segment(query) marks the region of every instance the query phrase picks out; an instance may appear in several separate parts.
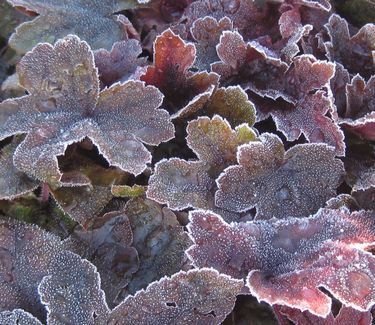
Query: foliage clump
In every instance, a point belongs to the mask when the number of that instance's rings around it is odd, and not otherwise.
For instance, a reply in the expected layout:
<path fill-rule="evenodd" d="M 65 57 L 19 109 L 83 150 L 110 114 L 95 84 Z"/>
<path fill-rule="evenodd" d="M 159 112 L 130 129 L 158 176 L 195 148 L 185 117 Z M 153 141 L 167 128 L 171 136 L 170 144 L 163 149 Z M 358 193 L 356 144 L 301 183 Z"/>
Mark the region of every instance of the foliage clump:
<path fill-rule="evenodd" d="M 146 0 L 67 1 L 7 0 L 1 12 L 0 57 L 0 324 L 248 324 L 256 322 L 264 312 L 276 324 L 371 324 L 375 301 L 375 260 L 373 254 L 375 239 L 375 26 L 361 10 L 361 17 L 342 17 L 349 5 L 326 0 L 186 0 L 182 1 Z"/>

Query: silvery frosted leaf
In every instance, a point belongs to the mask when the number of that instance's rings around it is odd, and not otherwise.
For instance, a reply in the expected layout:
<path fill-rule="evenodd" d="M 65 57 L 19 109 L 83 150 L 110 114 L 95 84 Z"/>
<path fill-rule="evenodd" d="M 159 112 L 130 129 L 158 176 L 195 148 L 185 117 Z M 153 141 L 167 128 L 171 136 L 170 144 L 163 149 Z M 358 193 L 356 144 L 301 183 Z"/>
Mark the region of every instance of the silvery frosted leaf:
<path fill-rule="evenodd" d="M 77 255 L 68 251 L 63 251 L 53 261 L 50 266 L 50 273 L 43 278 L 38 288 L 41 301 L 46 305 L 48 312 L 47 318 L 48 324 L 54 325 L 73 324 L 99 324 L 104 321 L 109 311 L 105 301 L 105 294 L 100 288 L 100 277 L 95 267 L 89 261 L 82 259 Z"/>
<path fill-rule="evenodd" d="M 187 227 L 194 245 L 186 252 L 196 267 L 214 267 L 218 271 L 236 278 L 247 277 L 247 284 L 251 293 L 260 301 L 264 301 L 272 305 L 277 304 L 297 308 L 302 311 L 306 310 L 315 315 L 326 318 L 331 308 L 331 298 L 317 288 L 322 286 L 344 305 L 352 307 L 359 311 L 368 311 L 375 304 L 375 290 L 373 285 L 375 278 L 375 259 L 369 251 L 375 243 L 374 212 L 361 210 L 353 213 L 343 210 L 320 209 L 315 215 L 305 218 L 291 218 L 280 220 L 275 219 L 227 224 L 219 215 L 209 211 L 194 211 L 190 213 L 190 222 Z"/>
<path fill-rule="evenodd" d="M 39 318 L 43 319 L 45 315 L 45 309 L 40 301 L 37 288 L 43 277 L 48 274 L 52 260 L 62 251 L 62 246 L 59 239 L 35 226 L 30 225 L 13 220 L 0 220 L 0 254 L 2 262 L 0 268 L 0 311 L 17 309 L 21 308 Z"/>
<path fill-rule="evenodd" d="M 109 324 L 147 324 L 151 325 L 168 324 L 203 324 L 212 325 L 221 323 L 234 306 L 236 295 L 240 293 L 243 283 L 241 280 L 236 280 L 228 276 L 220 274 L 215 270 L 206 268 L 191 270 L 187 272 L 180 271 L 169 278 L 165 277 L 158 281 L 150 284 L 146 290 L 139 291 L 133 296 L 127 298 L 111 312 L 108 320 Z"/>
<path fill-rule="evenodd" d="M 3 325 L 42 325 L 42 323 L 37 319 L 29 313 L 21 309 L 16 309 L 12 311 L 4 311 L 0 313 L 0 323 Z"/>
<path fill-rule="evenodd" d="M 202 18 L 198 18 L 193 24 L 191 28 L 191 33 L 196 43 L 196 58 L 194 66 L 200 70 L 205 70 L 210 71 L 210 67 L 211 63 L 219 60 L 216 51 L 216 45 L 219 43 L 221 34 L 224 30 L 233 30 L 233 24 L 228 17 L 223 17 L 222 19 L 218 20 L 210 16 L 207 16 Z"/>
<path fill-rule="evenodd" d="M 27 133 L 25 140 L 18 146 L 13 158 L 17 168 L 38 179 L 55 183 L 61 178 L 56 156 L 63 154 L 68 145 L 82 140 L 87 137 L 98 147 L 99 151 L 111 164 L 131 173 L 140 174 L 151 160 L 151 155 L 143 144 L 156 145 L 173 138 L 174 128 L 166 111 L 158 109 L 164 97 L 156 88 L 137 81 L 130 81 L 112 86 L 99 93 L 97 70 L 94 66 L 93 54 L 87 43 L 74 36 L 68 36 L 52 46 L 48 44 L 40 44 L 23 57 L 18 67 L 21 85 L 27 89 L 30 94 L 22 97 L 5 101 L 0 104 L 0 139 L 19 133 Z"/>
<path fill-rule="evenodd" d="M 127 38 L 124 26 L 125 16 L 115 14 L 116 12 L 137 7 L 140 2 L 135 0 L 118 0 L 120 1 L 106 0 L 101 1 L 93 0 L 88 2 L 84 0 L 66 0 L 62 3 L 51 0 L 6 0 L 15 7 L 19 7 L 38 14 L 36 18 L 30 22 L 24 23 L 17 27 L 16 31 L 11 37 L 9 43 L 16 50 L 21 53 L 25 53 L 30 50 L 37 44 L 41 42 L 46 42 L 53 43 L 59 39 L 71 34 L 76 34 L 82 39 L 88 42 L 92 48 L 96 49 L 103 48 L 110 49 L 114 42 Z"/>
<path fill-rule="evenodd" d="M 338 123 L 351 132 L 356 134 L 365 139 L 375 141 L 375 74 L 366 82 L 360 75 L 357 75 L 352 78 L 351 83 L 346 84 L 346 111 L 338 119 Z"/>
<path fill-rule="evenodd" d="M 160 203 L 167 203 L 168 207 L 172 209 L 181 210 L 189 207 L 198 208 L 215 208 L 213 194 L 216 188 L 215 180 L 222 171 L 228 166 L 235 163 L 237 148 L 242 144 L 256 140 L 256 133 L 247 124 L 243 124 L 237 127 L 233 130 L 227 121 L 216 114 L 212 119 L 205 117 L 201 117 L 188 123 L 187 131 L 187 143 L 197 156 L 199 160 L 195 161 L 187 161 L 177 158 L 166 159 L 162 160 L 156 164 L 154 173 L 150 179 L 148 188 L 146 193 L 148 197 Z"/>
<path fill-rule="evenodd" d="M 257 211 L 256 217 L 264 219 L 308 216 L 318 210 L 330 198 L 336 195 L 336 189 L 342 181 L 344 170 L 342 162 L 335 157 L 334 149 L 324 144 L 307 144 L 297 145 L 285 152 L 282 141 L 274 134 L 265 133 L 260 136 L 260 142 L 256 141 L 240 146 L 237 155 L 238 165 L 228 167 L 220 176 L 217 181 L 218 189 L 215 195 L 216 205 L 224 209 L 237 212 L 241 212 L 256 207 Z"/>

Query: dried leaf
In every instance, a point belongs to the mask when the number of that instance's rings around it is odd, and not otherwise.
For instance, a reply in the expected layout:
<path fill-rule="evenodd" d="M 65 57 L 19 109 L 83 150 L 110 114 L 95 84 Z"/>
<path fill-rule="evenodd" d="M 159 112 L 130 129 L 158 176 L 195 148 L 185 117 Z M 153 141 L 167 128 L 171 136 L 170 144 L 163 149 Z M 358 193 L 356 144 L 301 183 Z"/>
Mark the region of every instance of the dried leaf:
<path fill-rule="evenodd" d="M 224 209 L 237 212 L 241 212 L 256 207 L 257 211 L 256 217 L 260 219 L 296 217 L 307 216 L 317 211 L 327 200 L 335 195 L 336 189 L 341 182 L 344 171 L 342 162 L 335 158 L 334 149 L 323 144 L 307 144 L 297 145 L 285 152 L 282 141 L 274 134 L 265 133 L 260 136 L 261 142 L 251 142 L 239 147 L 237 157 L 239 165 L 228 167 L 217 180 L 218 190 L 215 195 L 216 205 Z"/>

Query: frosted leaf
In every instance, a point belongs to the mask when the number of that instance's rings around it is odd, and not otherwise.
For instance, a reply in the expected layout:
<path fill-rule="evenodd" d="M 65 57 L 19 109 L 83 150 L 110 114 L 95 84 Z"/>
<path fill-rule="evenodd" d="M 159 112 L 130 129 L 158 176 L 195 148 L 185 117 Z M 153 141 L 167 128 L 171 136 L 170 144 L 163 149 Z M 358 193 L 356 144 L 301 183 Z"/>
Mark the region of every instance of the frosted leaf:
<path fill-rule="evenodd" d="M 60 253 L 50 266 L 51 270 L 50 275 L 45 276 L 41 282 L 38 288 L 41 300 L 45 304 L 48 311 L 47 319 L 49 324 L 53 325 L 66 324 L 98 324 L 102 318 L 104 320 L 109 310 L 105 302 L 105 297 L 104 293 L 100 288 L 100 277 L 95 267 L 89 261 L 82 259 L 77 255 L 71 252 L 65 251 Z"/>
<path fill-rule="evenodd" d="M 370 250 L 375 240 L 373 212 L 362 211 L 350 213 L 344 210 L 320 209 L 317 214 L 308 218 L 279 220 L 257 221 L 227 224 L 220 216 L 208 211 L 194 211 L 190 213 L 189 233 L 194 245 L 186 251 L 196 267 L 213 267 L 221 272 L 237 278 L 243 278 L 249 272 L 246 282 L 253 296 L 272 305 L 277 304 L 298 308 L 302 311 L 307 310 L 320 317 L 328 316 L 331 306 L 331 299 L 317 287 L 324 287 L 343 304 L 361 311 L 368 311 L 375 302 L 374 274 L 375 258 L 364 249 Z"/>
<path fill-rule="evenodd" d="M 256 133 L 248 126 L 244 124 L 239 126 L 234 131 L 230 126 L 228 122 L 216 114 L 212 119 L 205 117 L 201 117 L 188 123 L 187 131 L 187 142 L 190 148 L 195 152 L 198 157 L 199 161 L 187 161 L 176 158 L 161 161 L 156 164 L 154 173 L 150 179 L 147 194 L 148 197 L 155 200 L 160 203 L 167 203 L 169 208 L 173 209 L 180 210 L 190 207 L 199 208 L 209 208 L 214 209 L 213 194 L 215 190 L 215 178 L 228 166 L 235 163 L 237 147 L 243 144 L 256 139 Z"/>
<path fill-rule="evenodd" d="M 42 323 L 37 319 L 29 313 L 21 309 L 16 309 L 12 311 L 6 311 L 0 312 L 0 323 L 3 325 L 22 325 L 20 324 L 27 325 L 42 325 Z"/>
<path fill-rule="evenodd" d="M 188 110 L 190 105 L 195 104 L 196 99 L 202 93 L 206 92 L 213 86 L 217 85 L 219 76 L 215 73 L 199 72 L 194 73 L 187 70 L 192 67 L 196 57 L 196 51 L 195 46 L 191 43 L 186 43 L 177 35 L 172 32 L 169 28 L 156 38 L 154 45 L 154 66 L 149 66 L 145 74 L 140 77 L 141 80 L 146 82 L 146 84 L 156 86 L 164 95 L 164 105 L 170 113 L 175 113 L 182 109 Z M 206 101 L 200 101 L 202 107 Z M 205 100 L 209 100 L 209 95 Z M 198 107 L 193 110 L 198 110 Z"/>
<path fill-rule="evenodd" d="M 43 42 L 54 43 L 57 39 L 62 38 L 70 34 L 78 35 L 82 39 L 88 42 L 92 48 L 96 49 L 103 48 L 110 49 L 113 43 L 120 40 L 128 38 L 124 28 L 126 17 L 122 15 L 115 15 L 116 12 L 137 7 L 138 3 L 134 0 L 124 0 L 118 1 L 106 0 L 102 1 L 68 0 L 63 3 L 58 3 L 52 0 L 8 0 L 13 6 L 22 8 L 38 14 L 36 18 L 30 22 L 26 22 L 17 27 L 16 31 L 11 37 L 9 41 L 10 45 L 18 52 L 25 53 L 30 50 L 37 44 Z"/>
<path fill-rule="evenodd" d="M 254 104 L 249 100 L 247 95 L 245 91 L 239 86 L 232 86 L 228 87 L 222 87 L 217 89 L 211 97 L 209 102 L 206 105 L 203 110 L 204 113 L 210 116 L 217 114 L 226 119 L 233 126 L 237 126 L 243 123 L 247 123 L 251 126 L 255 123 L 255 119 L 256 115 Z"/>
<path fill-rule="evenodd" d="M 20 141 L 14 139 L 13 142 L 6 146 L 1 149 L 0 154 L 0 199 L 6 199 L 11 200 L 34 190 L 39 186 L 39 182 L 34 180 L 26 175 L 25 173 L 21 172 L 14 166 L 12 157 L 16 148 Z"/>
<path fill-rule="evenodd" d="M 210 64 L 214 62 L 219 60 L 216 51 L 216 46 L 219 42 L 221 34 L 224 30 L 233 30 L 233 25 L 231 21 L 228 17 L 224 17 L 218 21 L 214 18 L 209 16 L 205 16 L 207 17 L 197 19 L 193 24 L 191 28 L 191 32 L 192 36 L 196 42 L 196 60 L 194 66 L 201 70 L 210 70 Z"/>
<path fill-rule="evenodd" d="M 335 61 L 335 73 L 333 77 L 330 81 L 330 86 L 333 94 L 334 102 L 336 108 L 333 112 L 334 114 L 333 118 L 337 119 L 337 115 L 340 116 L 345 116 L 346 107 L 347 103 L 347 89 L 346 91 L 347 84 L 349 84 L 351 79 L 348 71 L 339 63 Z"/>
<path fill-rule="evenodd" d="M 116 197 L 129 198 L 144 196 L 146 191 L 146 186 L 142 186 L 136 184 L 132 186 L 126 185 L 114 185 L 111 187 L 111 191 L 112 195 Z"/>
<path fill-rule="evenodd" d="M 342 162 L 335 158 L 334 149 L 323 144 L 307 144 L 297 145 L 285 152 L 282 142 L 276 135 L 265 133 L 260 136 L 261 142 L 251 142 L 240 147 L 238 153 L 238 165 L 228 167 L 217 180 L 218 190 L 215 195 L 215 201 L 217 206 L 231 211 L 240 212 L 256 207 L 257 211 L 256 217 L 261 219 L 295 217 L 307 216 L 317 211 L 330 198 L 335 195 L 336 189 L 341 182 L 344 170 Z"/>
<path fill-rule="evenodd" d="M 277 129 L 285 135 L 288 141 L 292 141 L 296 140 L 303 134 L 310 143 L 324 143 L 336 148 L 336 154 L 342 157 L 345 153 L 345 149 L 344 134 L 336 122 L 326 115 L 329 111 L 330 115 L 334 109 L 331 99 L 327 97 L 322 90 L 305 97 L 294 105 L 280 99 L 276 101 L 258 96 L 253 93 L 249 96 L 258 108 L 257 115 L 261 121 L 271 115 L 275 122 Z"/>
<path fill-rule="evenodd" d="M 197 269 L 186 272 L 181 271 L 170 278 L 164 277 L 160 281 L 151 283 L 146 290 L 142 290 L 127 298 L 111 312 L 107 324 L 147 324 L 151 325 L 164 324 L 198 324 L 200 323 L 210 325 L 221 323 L 234 306 L 236 295 L 240 293 L 243 283 L 241 280 L 236 280 L 225 275 L 219 274 L 216 270 L 203 268 L 205 269 Z"/>
<path fill-rule="evenodd" d="M 99 186 L 76 186 L 74 187 L 62 187 L 51 192 L 59 207 L 73 219 L 85 227 L 87 227 L 99 214 L 108 203 L 109 203 L 113 196 L 109 187 Z"/>
<path fill-rule="evenodd" d="M 160 279 L 164 276 L 170 276 L 179 271 L 187 268 L 189 264 L 185 255 L 185 251 L 191 244 L 190 240 L 179 223 L 174 213 L 167 208 L 163 208 L 156 203 L 150 200 L 139 198 L 128 201 L 125 207 L 124 212 L 129 219 L 130 226 L 133 233 L 133 246 L 137 250 L 139 258 L 139 269 L 132 276 L 126 288 L 125 287 L 121 295 L 134 294 L 139 290 L 146 288 L 148 284 Z"/>
<path fill-rule="evenodd" d="M 366 139 L 375 141 L 375 76 L 372 76 L 367 82 L 359 75 L 355 75 L 351 81 L 351 83 L 346 85 L 346 111 L 341 117 L 339 116 L 338 122 L 346 129 Z"/>
<path fill-rule="evenodd" d="M 133 243 L 133 235 L 129 220 L 126 215 L 120 212 L 110 212 L 96 219 L 92 227 L 86 231 L 84 229 L 76 230 L 64 243 L 65 248 L 85 258 L 95 265 L 101 277 L 101 286 L 105 293 L 108 305 L 112 306 L 119 293 L 127 284 L 132 274 L 138 270 L 139 264 L 137 250 L 131 246 Z"/>
<path fill-rule="evenodd" d="M 293 3 L 298 5 L 302 5 L 308 7 L 322 10 L 326 11 L 330 11 L 331 9 L 331 5 L 329 0 L 293 0 Z"/>
<path fill-rule="evenodd" d="M 118 81 L 123 82 L 133 78 L 137 68 L 145 65 L 146 61 L 145 58 L 137 58 L 142 52 L 142 48 L 138 40 L 132 39 L 127 40 L 115 43 L 110 51 L 103 49 L 94 52 L 95 59 L 95 63 L 98 69 L 99 77 L 105 86 L 109 86 Z"/>
<path fill-rule="evenodd" d="M 109 163 L 131 173 L 140 174 L 151 160 L 151 155 L 142 143 L 156 145 L 173 138 L 174 128 L 166 111 L 158 109 L 164 96 L 154 87 L 148 87 L 138 81 L 129 81 L 104 90 L 99 94 L 97 70 L 94 66 L 93 55 L 87 44 L 74 36 L 69 36 L 56 43 L 54 47 L 48 44 L 40 44 L 23 57 L 18 67 L 21 85 L 26 88 L 30 95 L 5 101 L 0 104 L 0 111 L 6 112 L 1 116 L 0 139 L 19 133 L 27 133 L 25 140 L 18 146 L 13 158 L 17 168 L 38 179 L 55 183 L 61 178 L 56 156 L 62 155 L 69 144 L 80 141 L 87 137 L 91 139 Z"/>
<path fill-rule="evenodd" d="M 8 310 L 12 310 L 16 308 L 21 308 L 43 320 L 46 311 L 40 302 L 37 287 L 44 276 L 48 274 L 50 268 L 50 264 L 57 254 L 63 249 L 59 239 L 35 226 L 26 224 L 13 220 L 0 220 L 0 253 L 2 262 L 0 268 L 0 311 Z"/>
<path fill-rule="evenodd" d="M 224 31 L 220 39 L 220 43 L 217 47 L 217 52 L 221 62 L 212 64 L 212 71 L 219 73 L 224 80 L 230 79 L 231 82 L 237 82 L 261 96 L 266 96 L 273 99 L 282 98 L 287 101 L 294 104 L 301 100 L 312 92 L 323 88 L 333 76 L 334 72 L 334 65 L 331 63 L 320 61 L 309 55 L 303 55 L 294 58 L 290 67 L 268 50 L 255 42 L 245 43 L 242 37 L 238 32 Z"/>
<path fill-rule="evenodd" d="M 348 24 L 345 19 L 333 13 L 325 27 L 330 38 L 329 42 L 324 43 L 327 57 L 332 61 L 336 61 L 340 63 L 352 73 L 360 73 L 363 77 L 368 78 L 375 73 L 375 64 L 374 60 L 375 52 L 375 24 L 365 24 L 355 35 L 350 36 Z"/>
<path fill-rule="evenodd" d="M 168 160 L 164 159 L 156 164 L 154 172 L 149 181 L 149 185 L 146 193 L 148 197 L 160 203 L 167 204 L 169 208 L 176 210 L 182 210 L 191 207 L 203 208 L 207 207 L 211 189 L 214 185 L 214 181 L 208 173 L 208 167 L 204 162 L 196 161 L 187 161 L 177 158 L 172 158 Z"/>
<path fill-rule="evenodd" d="M 208 16 L 212 17 L 218 21 L 226 17 L 230 19 L 233 23 L 233 27 L 238 30 L 247 39 L 254 39 L 269 34 L 277 34 L 277 20 L 278 18 L 268 4 L 262 6 L 253 1 L 239 0 L 222 1 L 220 0 L 204 0 L 200 1 L 195 1 L 186 9 L 182 19 L 186 19 L 186 25 L 190 28 L 197 19 Z"/>
<path fill-rule="evenodd" d="M 357 310 L 349 307 L 342 306 L 337 316 L 335 318 L 332 312 L 325 318 L 319 317 L 314 315 L 307 311 L 303 312 L 297 309 L 284 306 L 282 306 L 277 308 L 279 312 L 287 317 L 291 321 L 296 325 L 372 325 L 372 316 L 370 311 L 362 312 Z"/>

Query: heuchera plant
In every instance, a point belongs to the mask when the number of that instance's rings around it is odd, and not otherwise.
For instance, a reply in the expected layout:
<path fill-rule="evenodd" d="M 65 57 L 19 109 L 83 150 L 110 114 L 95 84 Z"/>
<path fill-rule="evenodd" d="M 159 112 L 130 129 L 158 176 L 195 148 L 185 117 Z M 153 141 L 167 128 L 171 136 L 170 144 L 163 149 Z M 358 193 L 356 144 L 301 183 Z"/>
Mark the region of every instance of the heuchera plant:
<path fill-rule="evenodd" d="M 336 1 L 320 0 L 108 0 L 76 1 L 6 0 L 0 19 L 25 16 L 11 36 L 0 31 L 0 81 L 4 80 L 0 92 L 0 324 L 15 325 L 193 324 L 372 325 L 375 308 L 375 71 L 375 25 L 370 22 L 352 25 L 362 19 L 340 16 Z"/>

